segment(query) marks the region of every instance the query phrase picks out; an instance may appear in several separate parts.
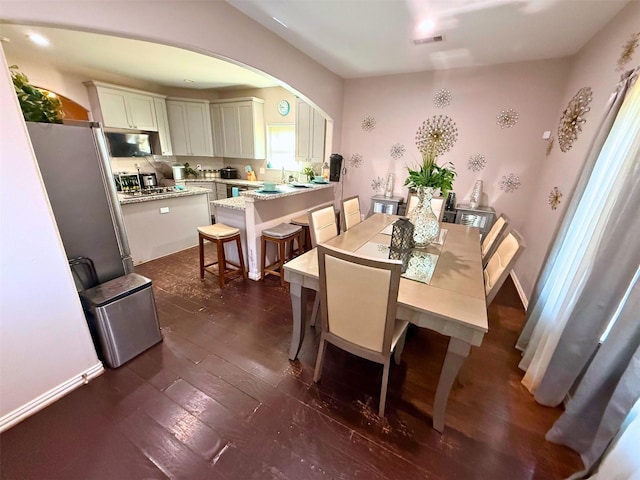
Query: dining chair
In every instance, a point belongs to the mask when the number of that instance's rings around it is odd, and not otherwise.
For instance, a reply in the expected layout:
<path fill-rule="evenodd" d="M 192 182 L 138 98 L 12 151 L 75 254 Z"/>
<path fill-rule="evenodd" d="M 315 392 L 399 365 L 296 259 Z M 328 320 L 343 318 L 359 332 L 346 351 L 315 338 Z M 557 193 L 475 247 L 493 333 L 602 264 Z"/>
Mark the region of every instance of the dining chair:
<path fill-rule="evenodd" d="M 487 307 L 492 302 L 500 288 L 511 271 L 513 266 L 525 247 L 524 241 L 517 231 L 512 229 L 504 236 L 491 256 L 483 270 L 486 296 Z"/>
<path fill-rule="evenodd" d="M 341 217 L 341 230 L 346 231 L 361 222 L 361 214 L 360 207 L 359 196 L 356 195 L 343 200 L 341 203 L 342 208 Z"/>
<path fill-rule="evenodd" d="M 405 340 L 408 322 L 396 319 L 397 298 L 402 265 L 400 260 L 383 260 L 355 256 L 348 252 L 319 244 L 318 251 L 320 296 L 321 300 L 321 337 L 313 380 L 317 383 L 321 377 L 327 342 L 332 344 L 352 354 L 384 365 L 379 404 L 379 416 L 384 416 L 391 355 L 395 350 L 394 359 L 396 364 L 400 364 L 400 359 Z"/>
<path fill-rule="evenodd" d="M 483 263 L 483 269 L 499 244 L 499 240 L 505 235 L 509 227 L 509 220 L 507 216 L 502 213 L 494 223 L 482 242 L 481 248 Z"/>
<path fill-rule="evenodd" d="M 308 211 L 308 217 L 310 230 L 311 242 L 313 247 L 329 240 L 337 236 L 338 234 L 338 227 L 336 221 L 336 216 L 334 208 L 332 205 L 323 206 L 317 207 Z"/>
<path fill-rule="evenodd" d="M 443 217 L 444 213 L 444 206 L 445 198 L 441 196 L 437 197 L 432 197 L 431 202 L 431 207 L 439 222 L 442 222 Z M 407 206 L 405 211 L 407 217 L 412 210 L 418 204 L 419 200 L 418 195 L 413 192 L 409 192 L 407 200 Z"/>
<path fill-rule="evenodd" d="M 335 237 L 338 235 L 338 229 L 336 219 L 335 211 L 332 205 L 315 207 L 307 212 L 308 218 L 312 248 Z M 311 316 L 310 325 L 315 326 L 319 311 L 320 303 L 320 297 L 316 293 Z"/>

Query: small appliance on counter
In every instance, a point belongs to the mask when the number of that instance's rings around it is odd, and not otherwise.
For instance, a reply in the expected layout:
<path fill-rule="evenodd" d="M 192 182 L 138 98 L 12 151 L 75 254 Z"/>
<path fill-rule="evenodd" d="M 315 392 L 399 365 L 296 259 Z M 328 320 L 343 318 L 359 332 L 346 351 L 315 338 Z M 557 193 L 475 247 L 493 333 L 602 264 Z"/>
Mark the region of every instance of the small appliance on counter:
<path fill-rule="evenodd" d="M 140 175 L 141 183 L 142 188 L 146 189 L 149 188 L 153 188 L 157 187 L 158 183 L 157 182 L 157 178 L 155 173 L 142 173 Z"/>
<path fill-rule="evenodd" d="M 220 177 L 223 179 L 237 179 L 238 177 L 238 172 L 236 168 L 230 167 L 225 167 L 220 170 Z"/>
<path fill-rule="evenodd" d="M 117 191 L 120 192 L 136 192 L 141 190 L 141 183 L 139 174 L 124 173 L 114 174 L 114 179 Z"/>
<path fill-rule="evenodd" d="M 342 155 L 334 153 L 330 157 L 330 165 L 329 180 L 332 182 L 339 182 L 341 173 L 346 173 L 342 172 L 343 162 L 344 159 Z"/>

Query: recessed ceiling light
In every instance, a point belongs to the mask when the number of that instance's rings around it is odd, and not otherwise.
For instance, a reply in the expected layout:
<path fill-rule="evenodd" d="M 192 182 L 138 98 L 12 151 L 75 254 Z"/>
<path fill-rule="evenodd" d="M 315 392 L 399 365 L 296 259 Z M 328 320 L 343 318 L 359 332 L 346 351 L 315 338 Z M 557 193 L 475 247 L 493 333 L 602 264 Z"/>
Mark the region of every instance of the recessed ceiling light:
<path fill-rule="evenodd" d="M 422 35 L 426 35 L 434 31 L 435 29 L 435 22 L 433 18 L 429 17 L 427 17 L 421 22 L 420 23 L 417 28 L 418 33 Z"/>
<path fill-rule="evenodd" d="M 47 46 L 51 43 L 48 39 L 43 36 L 39 34 L 29 34 L 25 36 L 31 41 L 36 44 L 40 46 Z"/>
<path fill-rule="evenodd" d="M 272 19 L 278 23 L 283 26 L 283 27 L 288 29 L 289 27 L 284 23 L 282 21 L 275 17 L 272 17 Z"/>

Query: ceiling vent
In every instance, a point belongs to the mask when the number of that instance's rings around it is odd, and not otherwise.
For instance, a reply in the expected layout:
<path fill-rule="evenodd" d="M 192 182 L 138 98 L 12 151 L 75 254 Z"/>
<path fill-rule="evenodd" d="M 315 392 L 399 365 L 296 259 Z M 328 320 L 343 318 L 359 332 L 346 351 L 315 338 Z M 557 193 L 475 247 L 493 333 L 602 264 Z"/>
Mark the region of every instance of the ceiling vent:
<path fill-rule="evenodd" d="M 414 45 L 426 44 L 431 43 L 440 42 L 444 40 L 444 36 L 442 35 L 437 35 L 437 36 L 421 38 L 419 39 L 414 39 L 413 42 Z"/>

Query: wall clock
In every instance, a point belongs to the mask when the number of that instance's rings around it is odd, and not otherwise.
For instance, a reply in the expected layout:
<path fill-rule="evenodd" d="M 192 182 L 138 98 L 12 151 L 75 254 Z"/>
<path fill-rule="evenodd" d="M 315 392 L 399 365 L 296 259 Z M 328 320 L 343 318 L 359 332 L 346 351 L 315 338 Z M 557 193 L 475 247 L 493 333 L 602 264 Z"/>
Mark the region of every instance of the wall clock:
<path fill-rule="evenodd" d="M 278 104 L 278 111 L 282 116 L 286 116 L 289 113 L 290 109 L 290 105 L 288 101 L 286 100 L 281 100 Z"/>

